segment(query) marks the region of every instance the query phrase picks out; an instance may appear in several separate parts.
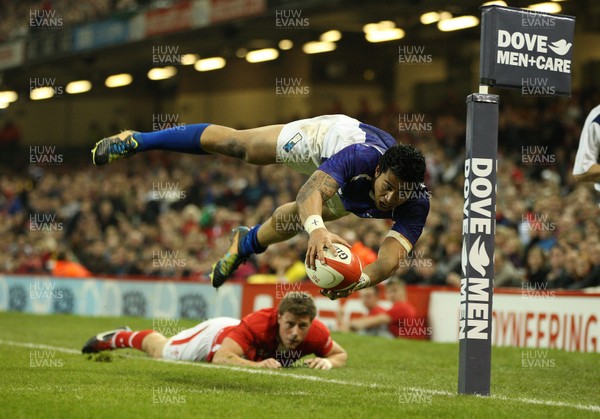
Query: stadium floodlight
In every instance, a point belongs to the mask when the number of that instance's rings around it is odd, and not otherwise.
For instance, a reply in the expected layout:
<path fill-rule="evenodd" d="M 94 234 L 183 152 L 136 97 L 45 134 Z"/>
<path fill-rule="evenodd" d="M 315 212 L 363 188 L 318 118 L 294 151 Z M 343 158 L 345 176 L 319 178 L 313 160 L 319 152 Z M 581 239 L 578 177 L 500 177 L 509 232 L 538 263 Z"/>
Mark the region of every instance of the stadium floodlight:
<path fill-rule="evenodd" d="M 542 2 L 544 3 L 540 3 L 529 5 L 526 9 L 538 12 L 553 13 L 560 13 L 562 10 L 562 6 L 559 4 L 555 2 Z"/>
<path fill-rule="evenodd" d="M 149 71 L 147 75 L 150 80 L 162 80 L 170 78 L 177 74 L 177 69 L 173 66 L 166 66 L 168 67 L 154 68 Z"/>
<path fill-rule="evenodd" d="M 448 32 L 452 31 L 465 29 L 477 26 L 479 24 L 479 20 L 476 16 L 468 15 L 463 16 L 455 17 L 454 18 L 441 20 L 438 23 L 438 29 L 443 32 Z"/>
<path fill-rule="evenodd" d="M 274 60 L 278 58 L 279 54 L 278 50 L 274 48 L 265 48 L 263 49 L 249 51 L 246 55 L 246 60 L 251 63 L 256 63 Z"/>
<path fill-rule="evenodd" d="M 307 54 L 312 54 L 328 52 L 335 50 L 337 47 L 336 43 L 330 42 L 313 41 L 303 44 L 303 52 Z"/>
<path fill-rule="evenodd" d="M 387 20 L 388 21 L 381 21 L 377 23 L 370 23 L 363 26 L 363 31 L 364 33 L 368 33 L 378 31 L 395 28 L 396 26 L 395 22 Z"/>
<path fill-rule="evenodd" d="M 372 43 L 385 42 L 394 40 L 398 40 L 404 38 L 405 32 L 403 29 L 397 28 L 395 22 L 387 20 L 388 21 L 381 21 L 377 23 L 370 23 L 363 26 L 363 30 L 367 41 Z"/>
<path fill-rule="evenodd" d="M 278 45 L 281 50 L 290 50 L 292 47 L 293 49 L 293 41 L 292 41 L 288 39 L 284 39 L 280 41 Z"/>
<path fill-rule="evenodd" d="M 420 22 L 425 25 L 431 24 L 439 21 L 440 19 L 440 13 L 433 11 L 435 12 L 429 12 L 425 13 L 420 16 Z"/>
<path fill-rule="evenodd" d="M 181 64 L 184 65 L 193 65 L 199 58 L 200 57 L 196 54 L 185 54 L 181 56 Z"/>
<path fill-rule="evenodd" d="M 325 42 L 335 42 L 339 41 L 342 37 L 342 33 L 338 30 L 331 30 L 324 33 L 320 36 L 320 41 Z"/>
<path fill-rule="evenodd" d="M 91 82 L 87 80 L 77 80 L 79 81 L 74 81 L 67 84 L 66 89 L 65 89 L 67 93 L 72 94 L 78 94 L 86 92 L 90 90 L 91 90 L 92 86 Z"/>
<path fill-rule="evenodd" d="M 431 12 L 425 13 L 420 16 L 420 22 L 425 25 L 426 25 L 438 22 L 444 20 L 450 19 L 453 17 L 451 13 L 447 11 L 442 11 L 440 12 Z"/>
<path fill-rule="evenodd" d="M 0 102 L 6 103 L 10 103 L 15 102 L 18 98 L 18 94 L 14 91 L 0 91 Z"/>
<path fill-rule="evenodd" d="M 394 28 L 390 29 L 387 29 L 375 31 L 370 32 L 365 34 L 366 41 L 373 43 L 386 42 L 394 40 L 398 40 L 405 37 L 405 31 L 399 28 Z"/>
<path fill-rule="evenodd" d="M 208 58 L 197 60 L 193 67 L 198 71 L 202 72 L 215 70 L 223 68 L 226 64 L 226 60 L 221 57 L 212 57 Z"/>
<path fill-rule="evenodd" d="M 110 88 L 113 88 L 125 86 L 131 84 L 133 79 L 131 74 L 125 73 L 122 73 L 113 75 L 107 77 L 105 81 L 105 85 Z"/>
<path fill-rule="evenodd" d="M 41 87 L 31 90 L 30 95 L 30 99 L 33 100 L 42 100 L 51 98 L 54 96 L 55 92 L 54 88 L 49 86 L 44 86 L 46 87 Z"/>
<path fill-rule="evenodd" d="M 9 104 L 9 102 L 4 102 L 0 101 L 0 109 L 4 109 L 8 108 Z"/>

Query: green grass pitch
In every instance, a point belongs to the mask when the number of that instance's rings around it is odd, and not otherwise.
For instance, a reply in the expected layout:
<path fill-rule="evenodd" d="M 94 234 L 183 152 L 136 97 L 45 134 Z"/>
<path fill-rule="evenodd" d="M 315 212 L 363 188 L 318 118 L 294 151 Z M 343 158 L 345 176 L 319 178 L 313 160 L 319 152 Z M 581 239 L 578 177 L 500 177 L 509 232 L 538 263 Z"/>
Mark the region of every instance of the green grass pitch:
<path fill-rule="evenodd" d="M 126 324 L 135 330 L 152 328 L 152 320 L 136 318 L 89 318 L 63 315 L 45 316 L 6 312 L 0 314 L 1 335 L 0 340 L 0 418 L 7 418 L 266 418 L 416 418 L 420 417 L 507 418 L 600 417 L 600 355 L 507 348 L 493 348 L 491 397 L 457 396 L 457 345 L 417 341 L 393 340 L 337 333 L 333 336 L 350 354 L 346 368 L 328 371 L 293 368 L 271 372 L 265 370 L 221 367 L 204 364 L 163 362 L 147 359 L 143 353 L 132 350 L 114 351 L 110 356 L 91 360 L 78 352 L 85 341 L 95 333 Z M 196 322 L 180 320 L 176 326 L 182 328 L 193 326 Z"/>

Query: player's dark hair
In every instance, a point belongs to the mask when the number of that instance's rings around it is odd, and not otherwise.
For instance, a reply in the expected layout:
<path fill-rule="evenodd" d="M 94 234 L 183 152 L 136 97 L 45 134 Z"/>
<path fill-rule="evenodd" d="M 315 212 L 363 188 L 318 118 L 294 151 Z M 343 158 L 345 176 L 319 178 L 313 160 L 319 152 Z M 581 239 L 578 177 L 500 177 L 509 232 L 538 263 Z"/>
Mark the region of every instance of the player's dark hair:
<path fill-rule="evenodd" d="M 278 308 L 278 313 L 282 315 L 289 312 L 297 316 L 303 316 L 308 315 L 311 321 L 316 317 L 317 311 L 314 301 L 308 293 L 303 292 L 293 291 L 286 294 L 281 301 Z"/>
<path fill-rule="evenodd" d="M 406 182 L 416 182 L 420 183 L 424 181 L 426 167 L 425 158 L 420 150 L 412 145 L 402 144 L 396 144 L 387 150 L 379 160 L 379 167 L 382 174 L 390 170 L 400 180 Z"/>

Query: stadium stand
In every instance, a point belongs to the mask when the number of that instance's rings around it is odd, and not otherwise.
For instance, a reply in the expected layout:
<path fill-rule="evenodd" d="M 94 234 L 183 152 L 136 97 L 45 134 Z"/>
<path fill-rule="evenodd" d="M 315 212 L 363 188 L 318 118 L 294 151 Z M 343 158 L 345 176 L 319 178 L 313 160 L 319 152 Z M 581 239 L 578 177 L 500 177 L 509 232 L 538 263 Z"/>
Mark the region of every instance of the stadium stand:
<path fill-rule="evenodd" d="M 178 277 L 207 282 L 207 271 L 227 245 L 230 228 L 240 224 L 255 224 L 265 219 L 277 205 L 293 200 L 304 178 L 280 166 L 258 168 L 225 159 L 150 152 L 102 171 L 89 165 L 88 150 L 76 149 L 69 165 L 24 165 L 10 156 L 27 153 L 20 126 L 10 119 L 10 113 L 0 115 L 0 160 L 0 235 L 0 272 L 53 274 L 58 261 L 77 263 L 76 272 L 115 276 Z M 497 214 L 497 285 L 520 287 L 523 282 L 547 283 L 549 287 L 574 289 L 600 285 L 600 220 L 596 215 L 598 198 L 588 186 L 576 186 L 570 174 L 583 120 L 592 107 L 600 102 L 600 92 L 591 87 L 575 92 L 569 100 L 546 101 L 503 92 L 500 115 L 500 163 Z M 399 97 L 389 97 L 379 111 L 372 111 L 368 99 L 356 98 L 357 108 L 333 97 L 329 111 L 346 113 L 385 129 L 400 140 L 422 147 L 428 162 L 427 183 L 433 198 L 425 232 L 400 272 L 409 284 L 459 285 L 462 219 L 465 110 L 463 99 L 452 98 L 427 109 L 403 109 L 395 104 Z M 137 0 L 107 0 L 6 1 L 0 5 L 0 41 L 27 36 L 32 26 L 27 24 L 30 10 L 55 10 L 67 25 L 77 25 L 146 8 L 174 6 L 178 2 L 156 2 Z M 240 279 L 256 274 L 297 281 L 297 275 L 285 273 L 304 258 L 305 236 L 300 236 L 291 242 L 273 246 L 266 254 L 258 256 L 236 273 Z M 348 217 L 335 223 L 333 228 L 361 249 L 374 252 L 389 228 L 384 221 L 370 220 L 356 224 L 356 218 Z M 398 114 L 426 112 L 434 130 L 416 133 L 398 132 Z M 84 135 L 89 145 L 120 128 L 117 123 L 96 120 Z M 180 261 L 165 266 L 164 259 Z M 177 256 L 165 259 L 164 253 Z"/>
<path fill-rule="evenodd" d="M 51 262 L 62 252 L 95 274 L 122 276 L 183 277 L 206 282 L 206 273 L 226 245 L 230 228 L 240 224 L 254 224 L 266 218 L 277 205 L 292 200 L 303 181 L 303 177 L 280 166 L 254 167 L 223 158 L 218 159 L 171 153 L 152 152 L 114 165 L 108 173 L 82 162 L 76 169 L 32 166 L 26 174 L 3 166 L 0 201 L 3 240 L 0 255 L 0 270 L 10 273 L 51 273 Z M 568 175 L 581 122 L 593 100 L 577 100 L 577 95 L 563 108 L 540 109 L 535 103 L 519 107 L 505 106 L 501 113 L 500 144 L 522 143 L 540 123 L 555 121 L 544 135 L 564 137 L 564 145 L 555 144 L 546 150 L 552 161 L 544 164 L 524 164 L 530 155 L 509 145 L 502 151 L 499 179 L 497 247 L 503 256 L 497 270 L 508 270 L 511 274 L 502 280 L 502 285 L 520 287 L 522 281 L 547 282 L 550 287 L 573 288 L 597 285 L 600 271 L 600 222 L 592 215 L 598 208 L 589 189 L 575 186 Z M 460 274 L 459 243 L 462 215 L 461 169 L 463 128 L 458 117 L 440 114 L 434 122 L 435 132 L 430 135 L 404 136 L 398 139 L 423 147 L 428 160 L 427 182 L 432 194 L 432 207 L 425 232 L 400 272 L 410 284 L 456 284 Z M 295 241 L 274 246 L 266 255 L 258 257 L 237 272 L 239 279 L 257 273 L 272 274 L 282 271 L 276 265 L 290 266 L 303 258 L 305 237 L 299 236 Z M 367 224 L 348 217 L 335 223 L 342 235 L 363 247 L 365 239 L 374 252 L 388 228 L 383 220 L 369 220 Z M 182 261 L 179 266 L 158 266 L 157 256 L 170 253 Z M 158 199 L 157 192 L 169 188 L 170 200 Z M 382 115 L 361 115 L 365 119 L 383 121 Z M 45 213 L 51 222 L 41 222 Z M 36 214 L 37 220 L 30 220 L 30 214 Z M 273 259 L 278 253 L 284 261 Z"/>

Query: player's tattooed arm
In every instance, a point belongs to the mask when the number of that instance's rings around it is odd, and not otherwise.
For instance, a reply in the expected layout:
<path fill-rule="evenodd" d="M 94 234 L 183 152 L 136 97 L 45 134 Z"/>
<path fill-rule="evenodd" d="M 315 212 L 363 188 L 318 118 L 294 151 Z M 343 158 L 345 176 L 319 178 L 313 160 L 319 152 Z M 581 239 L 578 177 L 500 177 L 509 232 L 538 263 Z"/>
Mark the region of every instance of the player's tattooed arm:
<path fill-rule="evenodd" d="M 306 255 L 306 264 L 314 269 L 315 265 L 315 259 L 319 259 L 321 263 L 325 263 L 324 254 L 324 248 L 328 248 L 336 255 L 337 251 L 333 245 L 335 243 L 340 243 L 349 247 L 350 245 L 339 236 L 328 231 L 325 226 L 322 219 L 323 211 L 323 203 L 330 199 L 337 191 L 339 187 L 338 183 L 328 174 L 320 170 L 316 170 L 302 187 L 297 196 L 296 203 L 301 221 L 306 228 L 310 235 Z M 311 215 L 315 226 L 310 229 L 305 224 Z"/>
<path fill-rule="evenodd" d="M 331 198 L 337 191 L 339 187 L 338 183 L 328 174 L 320 170 L 316 170 L 301 188 L 297 197 L 297 201 L 303 201 L 316 191 L 319 192 L 323 202 L 325 202 Z"/>
<path fill-rule="evenodd" d="M 308 216 L 316 214 L 321 215 L 323 203 L 328 201 L 337 191 L 339 187 L 338 183 L 328 174 L 320 170 L 316 170 L 309 178 L 301 188 L 297 195 L 296 202 L 298 206 L 300 218 L 304 222 Z"/>

